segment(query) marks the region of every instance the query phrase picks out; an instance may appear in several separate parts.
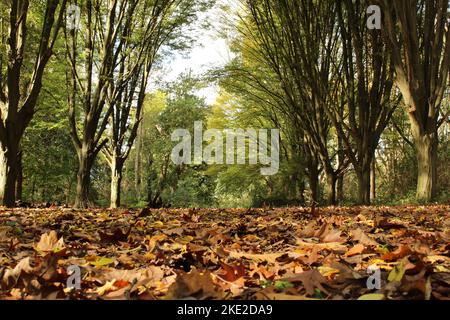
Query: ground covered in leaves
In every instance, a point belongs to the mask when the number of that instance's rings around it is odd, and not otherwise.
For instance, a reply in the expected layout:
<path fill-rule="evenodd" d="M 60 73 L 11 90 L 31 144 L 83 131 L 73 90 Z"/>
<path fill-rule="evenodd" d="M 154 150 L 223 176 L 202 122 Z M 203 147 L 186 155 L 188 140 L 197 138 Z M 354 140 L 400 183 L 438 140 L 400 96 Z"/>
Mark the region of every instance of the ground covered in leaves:
<path fill-rule="evenodd" d="M 283 299 L 450 299 L 450 206 L 434 206 L 430 207 L 391 207 L 243 209 L 159 210 L 96 210 L 79 211 L 59 208 L 0 210 L 0 299 Z M 76 289 L 78 270 L 81 281 Z"/>

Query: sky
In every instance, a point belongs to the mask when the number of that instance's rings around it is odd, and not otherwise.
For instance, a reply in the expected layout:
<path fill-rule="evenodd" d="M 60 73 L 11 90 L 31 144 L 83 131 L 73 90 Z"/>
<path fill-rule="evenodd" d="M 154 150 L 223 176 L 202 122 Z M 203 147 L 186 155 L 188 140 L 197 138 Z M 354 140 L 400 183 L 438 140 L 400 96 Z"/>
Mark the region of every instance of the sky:
<path fill-rule="evenodd" d="M 200 75 L 206 73 L 209 69 L 223 66 L 229 62 L 232 57 L 227 40 L 220 37 L 217 30 L 221 29 L 220 23 L 222 12 L 220 8 L 221 0 L 211 10 L 201 15 L 197 23 L 200 25 L 206 20 L 212 25 L 211 29 L 198 33 L 197 41 L 193 48 L 186 54 L 175 54 L 174 57 L 163 65 L 162 69 L 157 71 L 157 75 L 158 81 L 165 82 L 169 82 L 173 81 L 181 74 L 191 70 L 194 75 Z M 217 99 L 219 88 L 213 84 L 201 90 L 197 94 L 205 99 L 208 104 L 213 104 Z"/>
<path fill-rule="evenodd" d="M 164 63 L 161 68 L 156 71 L 155 79 L 162 83 L 174 81 L 181 74 L 191 70 L 194 75 L 201 75 L 206 73 L 209 69 L 223 66 L 229 62 L 232 57 L 227 40 L 219 36 L 217 30 L 220 30 L 220 20 L 222 13 L 219 2 L 214 7 L 204 14 L 201 14 L 197 24 L 200 25 L 207 21 L 211 24 L 211 28 L 207 30 L 201 30 L 194 46 L 188 53 L 179 54 L 175 54 L 174 57 Z M 213 104 L 217 98 L 219 89 L 216 85 L 212 84 L 211 85 L 197 92 L 198 96 L 204 97 L 208 104 Z M 153 82 L 152 89 L 157 85 Z"/>

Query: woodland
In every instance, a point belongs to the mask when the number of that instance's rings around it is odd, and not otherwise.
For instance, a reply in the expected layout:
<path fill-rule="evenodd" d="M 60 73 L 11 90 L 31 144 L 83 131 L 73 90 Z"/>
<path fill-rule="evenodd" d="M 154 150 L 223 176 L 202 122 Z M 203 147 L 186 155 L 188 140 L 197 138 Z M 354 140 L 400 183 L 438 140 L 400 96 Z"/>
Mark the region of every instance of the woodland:
<path fill-rule="evenodd" d="M 114 299 L 375 300 L 449 300 L 450 291 L 450 1 L 446 0 L 83 0 L 1 0 L 0 5 L 0 299 Z M 225 134 L 216 139 L 215 159 L 226 159 L 226 163 L 196 162 L 174 163 L 173 150 L 181 142 L 173 138 L 178 129 L 192 137 L 189 146 L 196 141 L 196 122 L 213 132 L 232 130 L 251 132 L 278 129 L 276 139 L 272 130 L 272 146 L 259 144 L 259 160 L 263 151 L 278 160 L 276 174 L 262 175 L 265 163 L 244 153 L 234 159 L 235 146 L 228 148 Z M 207 30 L 226 43 L 230 56 L 226 63 L 201 72 L 187 66 L 174 80 L 163 80 L 177 56 L 190 56 Z M 217 92 L 213 103 L 200 93 L 212 88 Z M 200 142 L 202 156 L 213 137 Z M 251 148 L 252 138 L 244 136 L 244 151 Z M 280 149 L 275 158 L 274 144 Z"/>

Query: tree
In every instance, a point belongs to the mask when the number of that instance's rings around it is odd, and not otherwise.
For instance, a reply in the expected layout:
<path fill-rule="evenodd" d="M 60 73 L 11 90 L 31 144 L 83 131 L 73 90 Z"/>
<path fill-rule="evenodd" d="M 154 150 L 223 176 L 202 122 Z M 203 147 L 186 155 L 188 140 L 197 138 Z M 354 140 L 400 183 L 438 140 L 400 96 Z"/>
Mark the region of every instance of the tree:
<path fill-rule="evenodd" d="M 118 79 L 122 79 L 126 73 L 134 72 L 128 81 L 113 85 L 114 90 L 109 90 L 110 95 L 107 99 L 107 104 L 110 111 L 110 126 L 108 134 L 109 139 L 105 147 L 105 155 L 111 169 L 111 208 L 116 208 L 120 206 L 121 184 L 124 164 L 129 155 L 138 133 L 140 121 L 142 117 L 142 109 L 153 65 L 162 46 L 183 48 L 190 39 L 180 34 L 180 30 L 187 24 L 192 23 L 196 16 L 198 11 L 203 10 L 203 2 L 194 2 L 182 0 L 169 1 L 165 0 L 155 4 L 148 3 L 134 13 L 133 21 L 124 31 L 123 37 L 127 39 L 122 44 L 121 58 L 118 64 Z M 148 13 L 150 6 L 153 6 L 150 15 Z"/>
<path fill-rule="evenodd" d="M 85 17 L 82 24 L 83 35 L 76 29 L 66 31 L 67 56 L 70 67 L 69 86 L 69 115 L 72 139 L 78 154 L 79 166 L 77 177 L 77 192 L 75 207 L 84 209 L 89 203 L 90 172 L 98 153 L 109 143 L 109 161 L 112 172 L 112 194 L 111 198 L 113 208 L 119 204 L 120 182 L 123 164 L 135 139 L 139 124 L 139 119 L 149 74 L 158 50 L 176 30 L 178 36 L 182 25 L 194 19 L 193 10 L 199 6 L 185 0 L 148 0 L 144 1 L 88 0 L 83 5 L 82 11 Z M 112 129 L 109 140 L 104 134 L 110 121 Z M 84 54 L 80 53 L 80 47 L 84 48 Z M 81 129 L 76 117 L 80 117 Z"/>
<path fill-rule="evenodd" d="M 365 1 L 353 2 L 349 0 L 339 2 L 337 9 L 340 35 L 339 40 L 341 44 L 338 51 L 343 53 L 340 62 L 336 56 L 335 58 L 338 71 L 333 74 L 341 74 L 340 80 L 341 84 L 338 94 L 344 104 L 328 104 L 327 112 L 335 127 L 345 147 L 344 149 L 355 170 L 358 181 L 358 202 L 362 204 L 369 204 L 371 199 L 371 167 L 375 165 L 375 152 L 378 146 L 381 136 L 398 105 L 398 98 L 396 102 L 392 97 L 393 81 L 393 68 L 385 43 L 384 45 L 380 30 L 368 30 L 366 24 L 366 10 L 369 4 Z M 343 107 L 346 109 L 344 114 Z"/>
<path fill-rule="evenodd" d="M 447 87 L 450 64 L 450 23 L 448 17 L 449 4 L 448 0 L 402 0 L 393 1 L 383 0 L 379 2 L 383 9 L 384 15 L 384 22 L 383 31 L 390 48 L 396 71 L 396 83 L 402 94 L 407 113 L 409 118 L 416 152 L 418 171 L 416 196 L 418 200 L 430 201 L 435 197 L 437 188 L 437 172 L 438 130 L 450 114 L 450 110 L 445 111 L 442 107 L 443 98 Z"/>
<path fill-rule="evenodd" d="M 19 172 L 19 146 L 24 133 L 35 113 L 35 108 L 42 86 L 42 81 L 46 67 L 53 53 L 52 51 L 62 24 L 67 0 L 46 0 L 42 26 L 37 32 L 37 46 L 29 42 L 29 19 L 31 12 L 29 0 L 10 0 L 9 5 L 9 30 L 5 32 L 6 19 L 2 18 L 1 24 L 2 48 L 0 55 L 0 177 L 0 199 L 5 206 L 11 207 L 15 205 L 16 189 L 16 183 Z M 42 8 L 42 3 L 38 1 L 31 1 L 34 6 Z"/>
<path fill-rule="evenodd" d="M 247 24 L 247 32 L 252 38 L 260 55 L 278 78 L 281 87 L 284 92 L 286 109 L 285 114 L 289 117 L 294 117 L 303 131 L 303 143 L 307 143 L 310 155 L 309 159 L 313 163 L 315 159 L 319 160 L 326 175 L 328 203 L 336 204 L 336 182 L 347 166 L 347 162 L 339 162 L 335 160 L 338 154 L 333 146 L 333 137 L 331 133 L 331 121 L 326 112 L 328 104 L 335 104 L 336 100 L 334 95 L 337 89 L 337 83 L 330 80 L 336 56 L 337 38 L 335 31 L 336 19 L 331 12 L 335 12 L 335 1 L 322 1 L 318 2 L 289 0 L 283 1 L 264 0 L 260 2 L 246 1 L 252 24 Z"/>

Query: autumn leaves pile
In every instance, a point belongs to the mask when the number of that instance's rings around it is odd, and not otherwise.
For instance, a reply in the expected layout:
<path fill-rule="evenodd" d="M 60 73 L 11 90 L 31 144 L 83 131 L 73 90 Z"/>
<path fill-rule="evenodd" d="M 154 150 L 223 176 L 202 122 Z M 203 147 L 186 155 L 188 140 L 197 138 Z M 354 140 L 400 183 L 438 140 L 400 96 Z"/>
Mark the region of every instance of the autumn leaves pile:
<path fill-rule="evenodd" d="M 450 208 L 443 206 L 434 207 L 322 208 L 313 212 L 307 208 L 271 209 L 258 209 L 144 210 L 140 211 L 104 210 L 77 211 L 56 208 L 40 210 L 5 211 L 0 213 L 0 299 L 291 299 L 448 299 L 450 295 Z M 80 267 L 80 289 L 67 287 L 70 276 L 68 271 L 70 266 Z M 368 288 L 367 281 L 374 273 L 377 269 L 381 288 Z"/>

